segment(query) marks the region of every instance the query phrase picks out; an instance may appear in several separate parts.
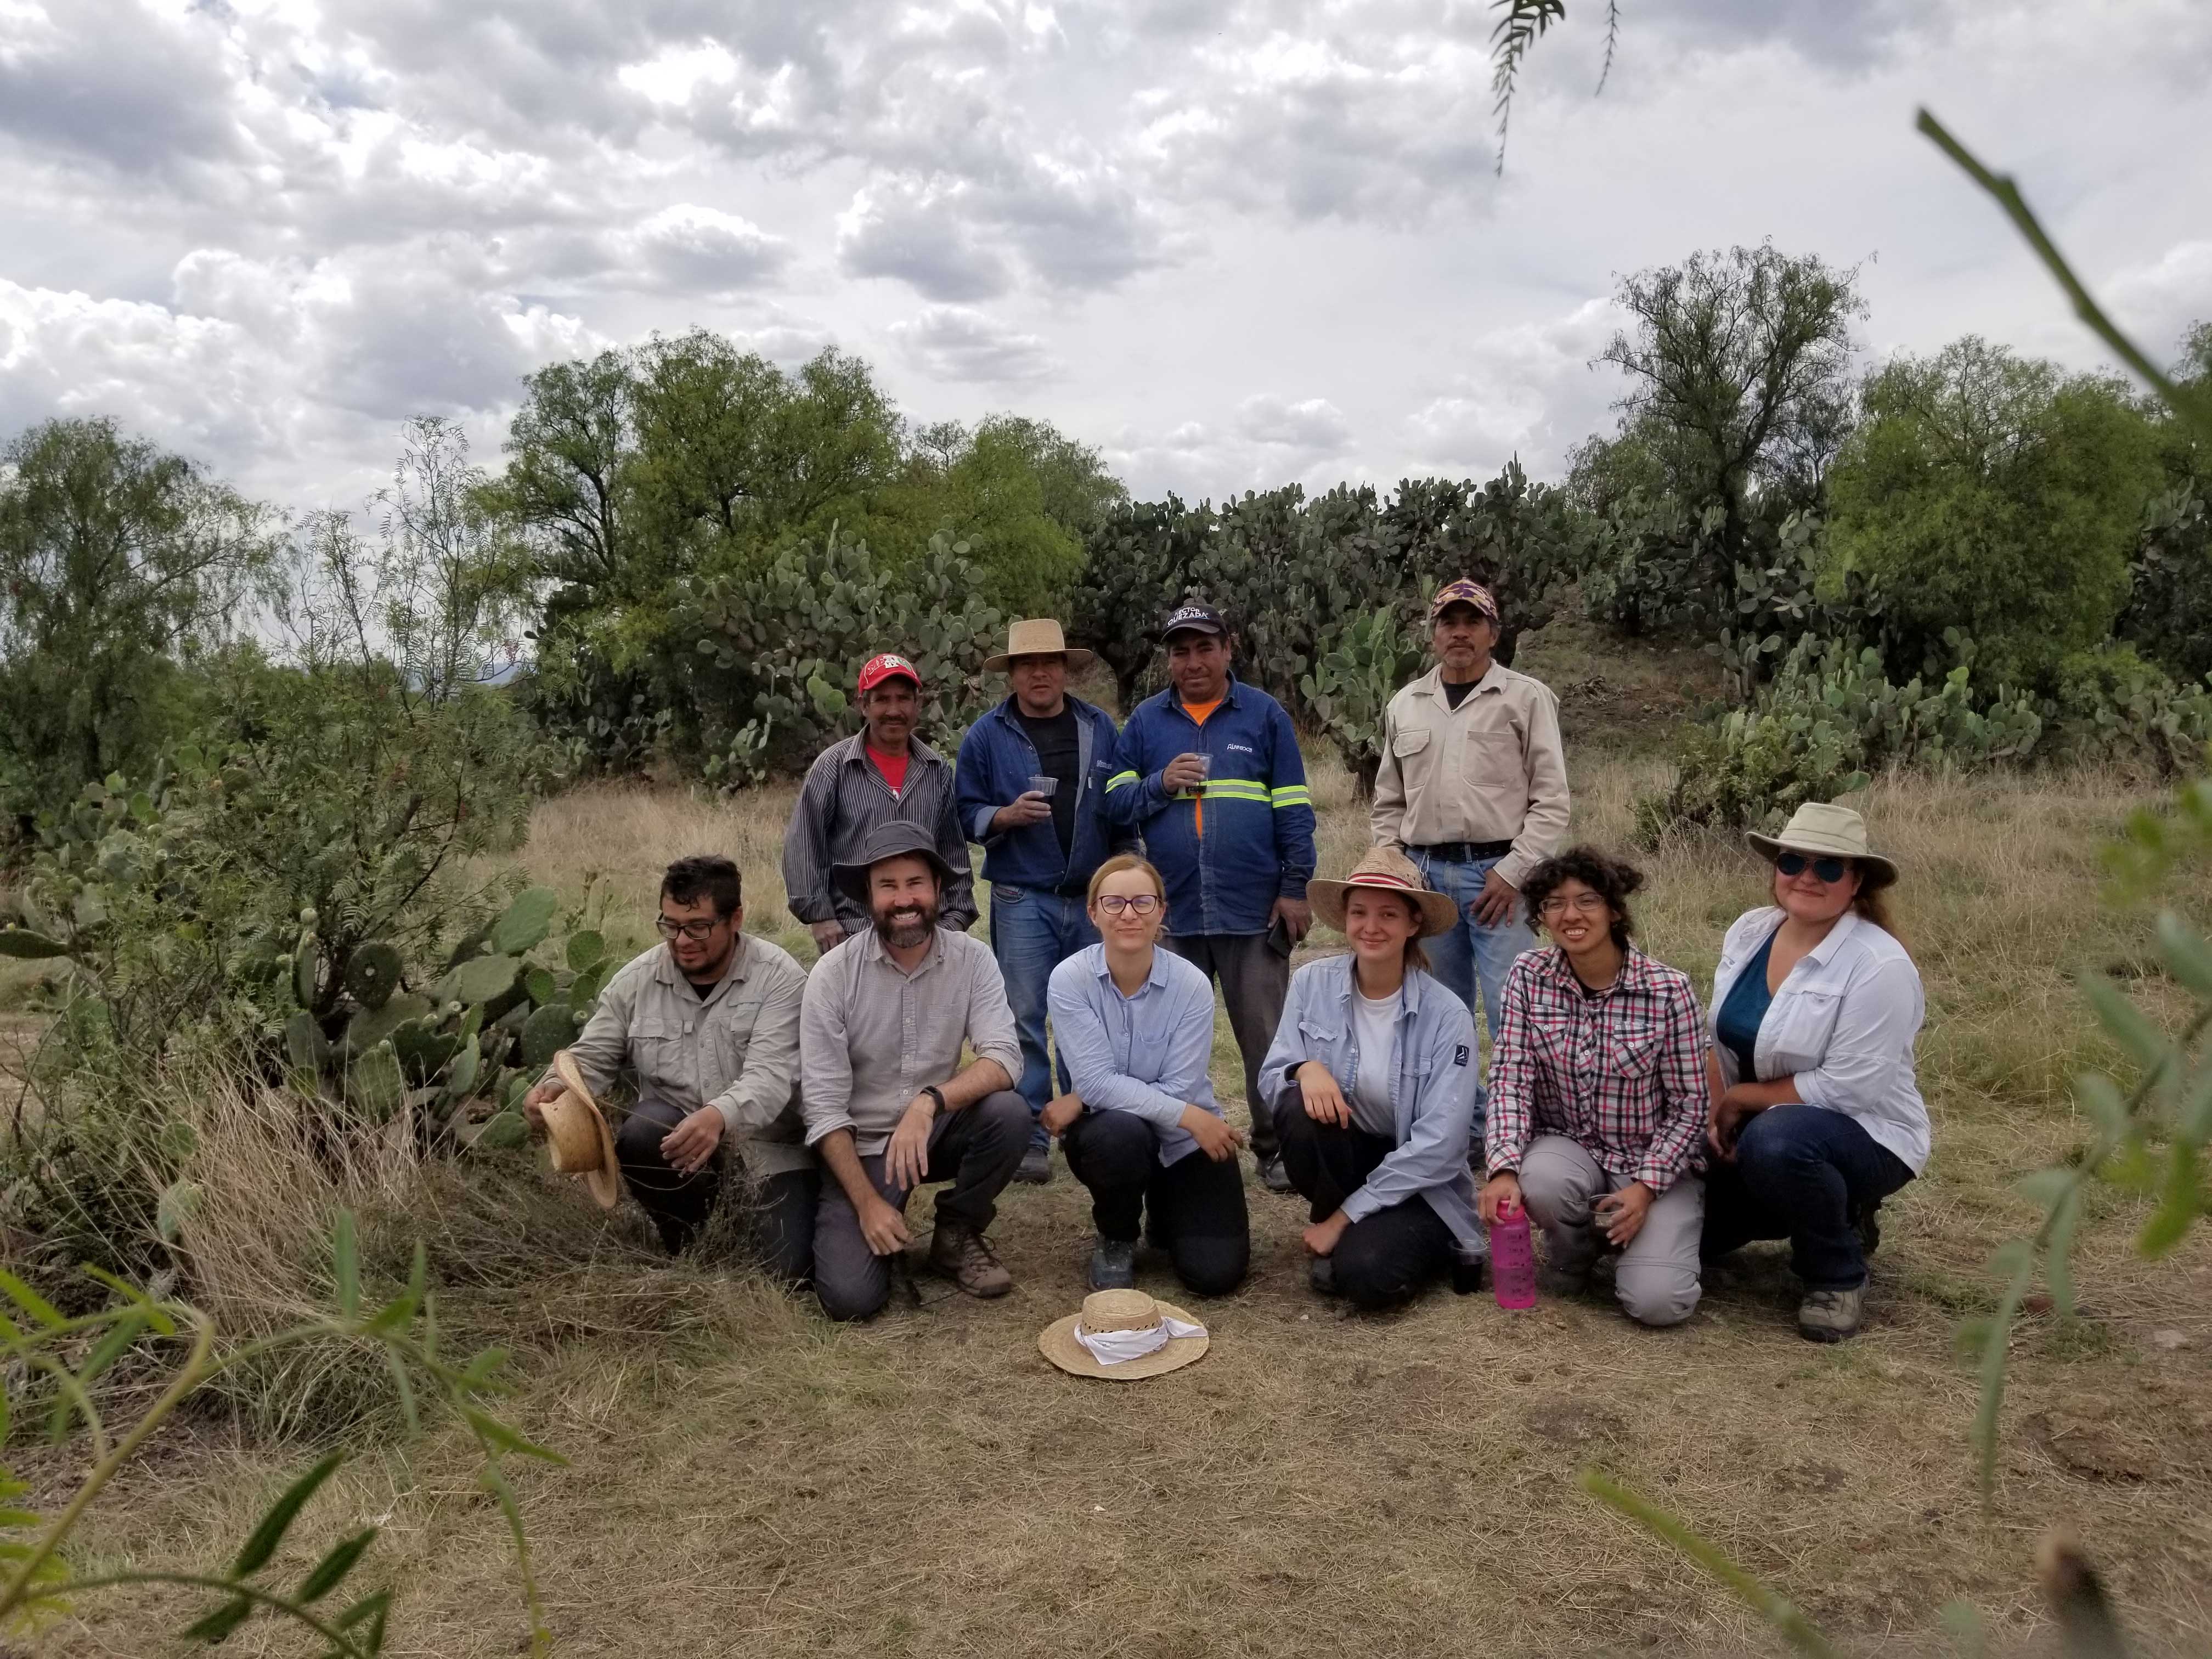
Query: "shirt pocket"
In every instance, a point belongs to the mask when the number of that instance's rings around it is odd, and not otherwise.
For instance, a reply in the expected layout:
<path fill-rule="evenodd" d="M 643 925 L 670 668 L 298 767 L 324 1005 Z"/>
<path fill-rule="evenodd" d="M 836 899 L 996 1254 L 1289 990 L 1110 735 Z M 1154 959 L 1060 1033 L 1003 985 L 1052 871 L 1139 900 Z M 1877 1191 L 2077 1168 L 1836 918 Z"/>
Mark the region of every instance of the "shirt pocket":
<path fill-rule="evenodd" d="M 1526 805 L 1526 764 L 1520 738 L 1510 729 L 1479 729 L 1468 732 L 1464 739 L 1462 762 L 1467 778 L 1503 802 Z"/>
<path fill-rule="evenodd" d="M 1652 1030 L 1629 1032 L 1614 1036 L 1607 1045 L 1608 1067 L 1616 1077 L 1638 1082 L 1650 1079 L 1658 1067 L 1662 1043 L 1662 1033 Z"/>
<path fill-rule="evenodd" d="M 1775 998 L 1761 1029 L 1763 1040 L 1770 1029 L 1773 1036 L 1759 1045 L 1767 1053 L 1765 1068 L 1774 1078 L 1820 1068 L 1825 1063 L 1844 1000 L 1840 991 L 1809 988 L 1785 991 Z"/>
<path fill-rule="evenodd" d="M 690 1063 L 690 1040 L 682 1023 L 662 1017 L 645 1017 L 634 1023 L 630 1035 L 631 1059 L 642 1085 L 661 1093 L 689 1091 L 694 1083 Z"/>
<path fill-rule="evenodd" d="M 1394 756 L 1401 760 L 1420 754 L 1431 746 L 1433 734 L 1426 726 L 1398 729 L 1393 733 L 1392 751 Z"/>
<path fill-rule="evenodd" d="M 747 1001 L 714 1011 L 708 1020 L 709 1057 L 720 1078 L 714 1092 L 718 1092 L 736 1079 L 744 1068 L 761 1006 L 757 1001 Z"/>
<path fill-rule="evenodd" d="M 1340 1060 L 1346 1031 L 1342 1024 L 1319 1018 L 1302 1018 L 1297 1022 L 1308 1058 L 1322 1059 L 1334 1073 Z"/>

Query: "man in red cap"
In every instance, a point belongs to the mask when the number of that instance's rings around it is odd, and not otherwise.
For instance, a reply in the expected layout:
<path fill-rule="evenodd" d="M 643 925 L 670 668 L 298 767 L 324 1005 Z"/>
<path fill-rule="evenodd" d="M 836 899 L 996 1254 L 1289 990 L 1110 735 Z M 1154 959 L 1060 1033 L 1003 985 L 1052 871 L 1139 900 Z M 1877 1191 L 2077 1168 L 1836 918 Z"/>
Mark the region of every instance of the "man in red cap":
<path fill-rule="evenodd" d="M 872 924 L 863 909 L 833 884 L 833 866 L 852 862 L 876 829 L 896 820 L 927 828 L 951 874 L 939 903 L 939 926 L 963 933 L 976 918 L 969 847 L 955 811 L 954 767 L 914 735 L 921 718 L 921 676 L 910 659 L 896 653 L 881 653 L 864 663 L 857 680 L 859 706 L 866 723 L 862 732 L 823 750 L 810 769 L 786 832 L 782 866 L 789 911 L 809 927 L 818 950 L 824 952 Z"/>

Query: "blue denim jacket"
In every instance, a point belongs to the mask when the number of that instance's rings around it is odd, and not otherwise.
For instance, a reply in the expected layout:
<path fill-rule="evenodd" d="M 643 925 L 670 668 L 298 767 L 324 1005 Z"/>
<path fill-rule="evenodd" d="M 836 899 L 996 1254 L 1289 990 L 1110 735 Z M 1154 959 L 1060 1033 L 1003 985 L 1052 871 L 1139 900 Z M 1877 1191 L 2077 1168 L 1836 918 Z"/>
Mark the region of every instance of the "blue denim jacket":
<path fill-rule="evenodd" d="M 1150 977 L 1134 997 L 1124 997 L 1111 979 L 1103 945 L 1093 945 L 1060 963 L 1052 974 L 1048 1000 L 1059 1053 L 1087 1110 L 1126 1110 L 1151 1122 L 1158 1134 L 1161 1164 L 1170 1164 L 1197 1149 L 1196 1139 L 1177 1125 L 1187 1104 L 1222 1117 L 1209 1076 L 1214 1029 L 1212 984 L 1202 970 L 1164 948 L 1156 949 Z"/>
<path fill-rule="evenodd" d="M 960 744 L 955 771 L 955 811 L 968 836 L 985 848 L 984 878 L 992 884 L 1047 890 L 1084 888 L 1098 866 L 1113 852 L 1139 844 L 1135 831 L 1108 823 L 1103 806 L 1119 733 L 1107 712 L 1071 696 L 1066 701 L 1078 718 L 1079 765 L 1073 836 L 1069 855 L 1063 857 L 1055 830 L 1050 821 L 994 835 L 989 827 L 993 815 L 1022 794 L 1042 765 L 1036 750 L 1012 711 L 1012 697 L 988 711 L 973 725 Z"/>
<path fill-rule="evenodd" d="M 1474 1021 L 1466 1006 L 1428 973 L 1411 969 L 1404 979 L 1397 1030 L 1397 1069 L 1389 1090 L 1398 1145 L 1342 1207 L 1353 1222 L 1419 1194 L 1449 1228 L 1466 1255 L 1486 1255 L 1486 1237 L 1477 1218 L 1468 1151 L 1479 1069 Z M 1352 1008 L 1354 957 L 1348 952 L 1310 963 L 1292 975 L 1281 1022 L 1260 1073 L 1261 1090 L 1272 1108 L 1291 1087 L 1294 1069 L 1309 1060 L 1322 1063 L 1348 1097 L 1355 1085 L 1360 1058 Z"/>

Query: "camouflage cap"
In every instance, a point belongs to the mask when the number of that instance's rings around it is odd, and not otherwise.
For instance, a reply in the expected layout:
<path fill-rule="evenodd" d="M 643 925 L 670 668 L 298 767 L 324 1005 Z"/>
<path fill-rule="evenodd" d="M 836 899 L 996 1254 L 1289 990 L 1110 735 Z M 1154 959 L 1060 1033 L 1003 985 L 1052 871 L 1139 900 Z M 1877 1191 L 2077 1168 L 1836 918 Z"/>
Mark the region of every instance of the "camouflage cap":
<path fill-rule="evenodd" d="M 1496 622 L 1501 617 L 1495 599 L 1486 587 L 1468 579 L 1461 578 L 1446 584 L 1437 592 L 1429 610 L 1429 617 L 1432 622 L 1453 604 L 1465 604 L 1472 606 L 1490 620 Z"/>

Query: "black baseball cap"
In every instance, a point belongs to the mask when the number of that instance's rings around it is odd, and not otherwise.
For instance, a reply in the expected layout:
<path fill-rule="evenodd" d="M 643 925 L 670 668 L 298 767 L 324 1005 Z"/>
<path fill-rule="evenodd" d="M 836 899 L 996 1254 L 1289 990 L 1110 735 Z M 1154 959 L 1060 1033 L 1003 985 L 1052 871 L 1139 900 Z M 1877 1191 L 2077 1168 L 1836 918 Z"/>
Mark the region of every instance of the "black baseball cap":
<path fill-rule="evenodd" d="M 1170 612 L 1161 629 L 1164 641 L 1182 631 L 1196 631 L 1225 637 L 1229 631 L 1224 620 L 1216 610 L 1204 605 L 1187 604 Z"/>

